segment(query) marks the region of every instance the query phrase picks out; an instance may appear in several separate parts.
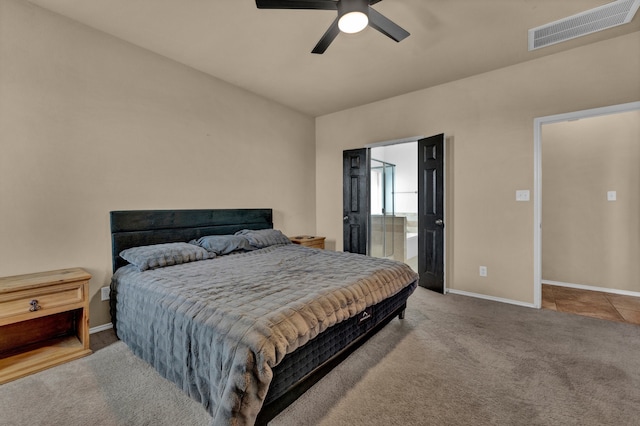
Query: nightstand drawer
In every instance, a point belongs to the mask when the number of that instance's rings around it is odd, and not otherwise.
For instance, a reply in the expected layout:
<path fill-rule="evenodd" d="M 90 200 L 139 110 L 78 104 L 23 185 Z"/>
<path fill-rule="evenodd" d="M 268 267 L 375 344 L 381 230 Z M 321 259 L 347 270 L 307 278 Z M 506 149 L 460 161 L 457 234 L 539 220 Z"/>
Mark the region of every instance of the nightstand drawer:
<path fill-rule="evenodd" d="M 83 282 L 60 286 L 60 285 L 50 288 L 44 287 L 36 290 L 20 291 L 5 295 L 0 295 L 0 319 L 4 319 L 24 314 L 38 316 L 72 305 L 82 304 L 84 300 L 83 287 Z"/>
<path fill-rule="evenodd" d="M 324 249 L 324 245 L 325 237 L 318 236 L 300 235 L 301 236 L 290 237 L 290 240 L 295 244 L 301 245 L 305 247 L 311 248 Z"/>
<path fill-rule="evenodd" d="M 324 249 L 324 241 L 320 241 L 313 243 L 304 245 L 307 247 L 312 248 Z"/>

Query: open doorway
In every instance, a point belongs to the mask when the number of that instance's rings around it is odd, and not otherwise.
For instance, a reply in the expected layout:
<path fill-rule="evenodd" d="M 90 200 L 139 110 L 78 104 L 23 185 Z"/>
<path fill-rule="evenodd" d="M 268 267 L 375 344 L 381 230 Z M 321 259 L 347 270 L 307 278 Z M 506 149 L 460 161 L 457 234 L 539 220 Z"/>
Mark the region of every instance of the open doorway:
<path fill-rule="evenodd" d="M 534 305 L 541 308 L 543 284 L 560 288 L 576 290 L 595 290 L 603 294 L 640 296 L 640 269 L 637 265 L 640 247 L 640 176 L 637 172 L 639 141 L 637 127 L 640 102 L 539 118 L 535 120 L 534 130 L 535 134 L 534 237 Z M 624 122 L 635 123 L 629 129 L 625 129 Z"/>
<path fill-rule="evenodd" d="M 407 263 L 414 271 L 418 271 L 418 178 L 417 155 L 417 140 L 403 143 L 372 147 L 370 152 L 371 170 L 370 168 L 371 182 L 370 245 L 370 256 L 389 258 Z"/>
<path fill-rule="evenodd" d="M 416 265 L 419 276 L 419 285 L 435 292 L 446 293 L 446 253 L 445 208 L 446 204 L 445 163 L 445 134 L 439 134 L 430 137 L 375 144 L 364 148 L 343 151 L 343 239 L 344 251 L 389 258 Z M 371 154 L 373 148 L 410 143 L 416 144 L 406 146 L 406 152 L 393 161 L 383 152 L 375 151 L 376 159 Z M 401 161 L 415 164 L 417 171 L 407 175 L 406 188 L 397 186 L 399 171 L 398 165 Z M 380 222 L 373 232 L 379 234 L 376 239 L 379 244 L 372 249 L 372 222 Z M 398 196 L 416 194 L 417 200 L 399 203 Z M 375 196 L 371 196 L 371 181 L 375 184 Z M 376 210 L 371 216 L 372 204 Z"/>

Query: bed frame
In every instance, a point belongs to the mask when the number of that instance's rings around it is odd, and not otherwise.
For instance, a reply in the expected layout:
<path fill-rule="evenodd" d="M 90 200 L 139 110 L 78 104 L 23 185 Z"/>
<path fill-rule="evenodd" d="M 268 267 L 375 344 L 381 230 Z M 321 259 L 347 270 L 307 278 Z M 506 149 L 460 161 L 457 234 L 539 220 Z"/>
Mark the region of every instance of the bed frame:
<path fill-rule="evenodd" d="M 264 404 L 257 418 L 256 425 L 265 425 L 366 341 L 397 316 L 402 319 L 406 305 L 406 300 L 414 289 L 408 287 L 397 295 L 367 309 L 362 315 L 335 325 L 302 347 L 285 357 L 282 363 L 274 368 L 274 377 Z M 112 211 L 110 215 L 111 224 L 113 272 L 128 263 L 118 255 L 123 249 L 139 246 L 172 242 L 185 242 L 208 235 L 220 235 L 231 234 L 243 229 L 268 229 L 273 227 L 271 209 L 216 209 L 214 210 L 158 210 Z M 334 342 L 330 342 L 331 334 L 329 330 L 343 336 L 349 336 L 341 347 L 336 348 Z M 290 371 L 284 372 L 286 368 L 294 368 L 297 373 L 291 377 Z M 112 301 L 112 318 L 115 314 L 115 301 Z"/>

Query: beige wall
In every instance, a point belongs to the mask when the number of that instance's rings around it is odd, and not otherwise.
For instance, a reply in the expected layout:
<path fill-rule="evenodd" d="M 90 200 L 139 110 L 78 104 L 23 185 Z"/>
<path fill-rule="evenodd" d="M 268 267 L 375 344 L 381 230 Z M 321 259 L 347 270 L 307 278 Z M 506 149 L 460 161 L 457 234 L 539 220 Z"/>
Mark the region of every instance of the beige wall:
<path fill-rule="evenodd" d="M 616 114 L 543 125 L 542 133 L 542 279 L 547 280 L 640 292 L 640 110 Z M 617 191 L 617 201 L 607 201 L 607 191 Z"/>
<path fill-rule="evenodd" d="M 533 189 L 533 119 L 537 117 L 640 100 L 640 56 L 628 54 L 640 50 L 640 32 L 485 74 L 321 117 L 315 120 L 179 64 L 19 0 L 0 0 L 0 276 L 79 266 L 95 275 L 91 282 L 91 326 L 109 322 L 107 303 L 99 301 L 99 288 L 108 284 L 111 275 L 108 212 L 116 209 L 274 207 L 275 226 L 289 233 L 315 233 L 328 236 L 327 247 L 342 250 L 342 151 L 378 141 L 445 132 L 448 136 L 448 284 L 451 288 L 528 303 L 533 302 L 533 203 L 515 203 L 515 189 Z M 478 265 L 488 265 L 488 278 L 478 277 Z"/>
<path fill-rule="evenodd" d="M 521 189 L 533 190 L 534 173 L 533 156 L 533 120 L 538 117 L 640 100 L 640 55 L 629 54 L 640 51 L 640 33 L 635 33 L 465 79 L 317 118 L 316 137 L 317 233 L 327 236 L 327 246 L 342 249 L 342 207 L 341 150 L 361 147 L 370 143 L 422 134 L 427 136 L 444 132 L 448 137 L 448 212 L 446 221 L 448 236 L 448 287 L 455 289 L 530 304 L 534 304 L 533 202 L 515 202 L 515 191 Z M 480 265 L 488 266 L 488 277 L 479 277 L 478 269 Z"/>
<path fill-rule="evenodd" d="M 79 266 L 94 275 L 91 281 L 91 327 L 110 322 L 107 302 L 99 302 L 99 288 L 108 285 L 111 276 L 109 211 L 120 209 L 273 207 L 275 226 L 289 233 L 315 233 L 315 202 L 314 123 L 313 119 L 159 56 L 22 1 L 0 0 L 0 276 Z"/>

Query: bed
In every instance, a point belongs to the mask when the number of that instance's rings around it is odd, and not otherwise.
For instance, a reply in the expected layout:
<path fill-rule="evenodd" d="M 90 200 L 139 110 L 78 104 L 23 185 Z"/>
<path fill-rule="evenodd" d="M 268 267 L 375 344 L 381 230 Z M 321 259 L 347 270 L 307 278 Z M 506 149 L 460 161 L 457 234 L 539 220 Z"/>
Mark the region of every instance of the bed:
<path fill-rule="evenodd" d="M 312 249 L 289 243 L 279 231 L 273 229 L 272 209 L 219 209 L 215 210 L 155 210 L 111 212 L 112 253 L 114 274 L 111 286 L 111 314 L 116 333 L 136 355 L 150 363 L 161 375 L 177 384 L 192 398 L 203 404 L 213 417 L 212 424 L 265 424 L 291 403 L 365 341 L 395 317 L 403 318 L 407 299 L 417 287 L 417 275 L 407 266 L 398 262 L 354 254 Z M 149 256 L 136 257 L 132 255 L 165 246 L 187 251 L 180 263 L 163 261 L 147 264 Z M 240 238 L 242 248 L 228 253 L 211 246 L 221 242 L 236 241 Z"/>

